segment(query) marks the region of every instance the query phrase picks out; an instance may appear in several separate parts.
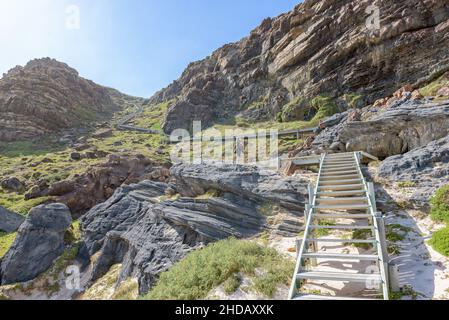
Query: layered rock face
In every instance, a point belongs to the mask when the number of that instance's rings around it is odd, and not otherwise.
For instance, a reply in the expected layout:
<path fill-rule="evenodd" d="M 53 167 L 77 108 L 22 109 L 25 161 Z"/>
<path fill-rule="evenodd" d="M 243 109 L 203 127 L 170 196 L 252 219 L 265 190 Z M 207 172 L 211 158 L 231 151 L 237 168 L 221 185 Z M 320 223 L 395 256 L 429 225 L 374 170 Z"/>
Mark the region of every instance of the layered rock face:
<path fill-rule="evenodd" d="M 177 128 L 191 129 L 192 120 L 202 120 L 204 127 L 239 114 L 251 120 L 273 119 L 285 104 L 294 97 L 312 97 L 323 93 L 337 98 L 346 93 L 361 93 L 367 102 L 390 95 L 397 89 L 408 83 L 416 85 L 439 75 L 449 68 L 449 53 L 446 49 L 449 44 L 449 2 L 436 0 L 382 1 L 378 3 L 380 29 L 373 30 L 370 26 L 376 14 L 371 1 L 306 0 L 292 11 L 273 19 L 267 19 L 247 37 L 236 43 L 225 45 L 204 60 L 190 64 L 178 80 L 151 98 L 152 104 L 177 98 L 169 109 L 163 129 L 168 133 Z"/>
<path fill-rule="evenodd" d="M 303 209 L 306 190 L 306 182 L 284 178 L 272 173 L 264 173 L 253 167 L 217 167 L 177 165 L 172 170 L 173 181 L 169 184 L 146 181 L 133 185 L 119 188 L 110 199 L 92 209 L 82 218 L 83 246 L 80 255 L 86 259 L 100 251 L 94 264 L 91 279 L 94 281 L 105 274 L 113 264 L 123 263 L 120 281 L 130 276 L 138 278 L 141 292 L 147 292 L 153 285 L 160 273 L 168 269 L 172 264 L 185 256 L 188 252 L 210 242 L 234 236 L 240 238 L 251 237 L 270 227 L 266 221 L 271 212 L 272 206 L 277 205 L 293 217 L 297 217 Z M 180 192 L 179 197 L 171 198 L 163 195 Z M 214 190 L 214 194 L 204 195 L 206 191 Z M 295 232 L 299 233 L 299 225 Z M 269 209 L 266 202 L 270 203 Z"/>
<path fill-rule="evenodd" d="M 0 141 L 10 141 L 31 138 L 53 131 L 72 127 L 93 120 L 97 117 L 107 115 L 117 109 L 110 96 L 107 89 L 80 77 L 76 71 L 65 64 L 49 58 L 32 60 L 24 67 L 18 66 L 10 70 L 0 81 Z"/>
<path fill-rule="evenodd" d="M 1 262 L 0 269 L 0 284 L 4 285 L 28 281 L 33 279 L 51 266 L 55 259 L 59 257 L 64 250 L 64 233 L 70 227 L 72 220 L 70 211 L 64 204 L 52 204 L 38 206 L 31 210 L 26 220 L 20 227 L 14 243 Z"/>
<path fill-rule="evenodd" d="M 365 121 L 351 121 L 348 113 L 339 114 L 327 120 L 324 124 L 337 120 L 337 124 L 329 126 L 318 135 L 311 146 L 316 152 L 331 151 L 364 151 L 383 159 L 395 155 L 403 154 L 426 145 L 431 142 L 447 136 L 449 132 L 449 101 L 435 103 L 428 101 L 398 101 L 386 109 L 379 109 L 375 107 L 367 108 L 361 111 Z"/>

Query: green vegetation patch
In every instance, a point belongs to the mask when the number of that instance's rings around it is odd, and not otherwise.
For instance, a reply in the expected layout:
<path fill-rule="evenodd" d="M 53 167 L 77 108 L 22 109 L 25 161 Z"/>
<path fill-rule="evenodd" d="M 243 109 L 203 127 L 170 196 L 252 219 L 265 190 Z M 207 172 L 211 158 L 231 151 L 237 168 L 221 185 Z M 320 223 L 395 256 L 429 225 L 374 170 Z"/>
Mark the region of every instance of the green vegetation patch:
<path fill-rule="evenodd" d="M 404 182 L 400 182 L 397 184 L 399 188 L 411 188 L 416 187 L 416 182 L 410 181 L 402 181 Z"/>
<path fill-rule="evenodd" d="M 136 119 L 132 121 L 132 125 L 149 129 L 162 131 L 162 124 L 168 109 L 176 100 L 170 100 L 156 105 L 147 107 L 140 115 L 137 115 Z"/>
<path fill-rule="evenodd" d="M 431 216 L 434 221 L 449 223 L 449 184 L 436 191 L 435 195 L 430 199 L 431 207 Z M 449 256 L 449 226 L 446 226 L 445 228 L 434 233 L 429 243 L 436 251 L 445 256 Z"/>
<path fill-rule="evenodd" d="M 130 278 L 125 281 L 122 282 L 119 286 L 119 287 L 114 293 L 112 297 L 112 300 L 136 300 L 138 297 L 139 288 L 138 281 Z"/>
<path fill-rule="evenodd" d="M 265 247 L 251 241 L 230 238 L 216 243 L 211 244 L 204 248 L 193 252 L 170 268 L 170 270 L 161 274 L 160 278 L 156 285 L 143 299 L 152 300 L 187 300 L 204 299 L 212 289 L 226 282 L 226 285 L 230 291 L 236 287 L 236 279 L 226 281 L 238 274 L 248 275 L 254 283 L 252 289 L 269 297 L 273 295 L 280 284 L 289 284 L 294 267 L 294 263 L 283 257 L 273 249 Z"/>
<path fill-rule="evenodd" d="M 225 293 L 229 295 L 235 293 L 240 286 L 241 284 L 241 280 L 238 274 L 234 274 L 226 280 L 225 281 L 223 285 Z"/>
<path fill-rule="evenodd" d="M 288 103 L 282 107 L 282 111 L 276 117 L 278 122 L 289 122 L 296 119 L 303 120 L 307 119 L 306 113 L 313 109 L 315 110 L 315 115 L 313 118 L 306 121 L 309 126 L 314 126 L 318 124 L 320 120 L 329 117 L 339 112 L 335 99 L 332 98 L 325 95 L 320 95 L 310 100 L 303 99 L 302 97 L 296 97 Z M 354 96 L 352 99 L 356 99 Z"/>
<path fill-rule="evenodd" d="M 449 257 L 449 227 L 447 227 L 434 233 L 429 243 L 436 251 L 445 256 Z"/>
<path fill-rule="evenodd" d="M 9 233 L 0 232 L 0 259 L 2 259 L 6 254 L 14 242 L 15 239 L 17 235 L 17 233 Z"/>
<path fill-rule="evenodd" d="M 324 95 L 320 95 L 311 100 L 311 106 L 317 110 L 317 112 L 315 116 L 312 121 L 312 122 L 321 120 L 331 116 L 337 113 L 338 113 L 338 108 L 336 103 L 335 100 L 329 97 Z"/>
<path fill-rule="evenodd" d="M 435 80 L 424 87 L 419 90 L 419 91 L 423 96 L 427 97 L 431 97 L 436 96 L 437 92 L 442 88 L 446 86 L 449 86 L 449 79 L 444 75 Z"/>
<path fill-rule="evenodd" d="M 431 217 L 436 221 L 449 223 L 449 184 L 436 191 L 435 195 L 430 199 L 431 207 Z"/>
<path fill-rule="evenodd" d="M 80 222 L 81 221 L 77 220 L 73 222 L 70 229 L 66 231 L 64 239 L 66 244 L 73 244 L 81 240 L 81 233 L 80 226 Z"/>
<path fill-rule="evenodd" d="M 413 289 L 411 286 L 406 286 L 399 291 L 393 292 L 395 291 L 390 291 L 389 294 L 389 299 L 392 300 L 402 300 L 402 298 L 407 297 L 409 297 L 415 300 L 417 299 L 419 294 L 415 291 Z"/>

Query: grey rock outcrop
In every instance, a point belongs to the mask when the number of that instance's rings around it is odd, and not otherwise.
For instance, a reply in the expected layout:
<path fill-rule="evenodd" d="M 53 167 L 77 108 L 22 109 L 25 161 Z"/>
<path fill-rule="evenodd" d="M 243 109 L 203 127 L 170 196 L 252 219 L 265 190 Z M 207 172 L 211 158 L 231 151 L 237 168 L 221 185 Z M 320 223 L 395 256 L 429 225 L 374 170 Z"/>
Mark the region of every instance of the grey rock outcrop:
<path fill-rule="evenodd" d="M 402 154 L 425 145 L 433 141 L 444 137 L 449 134 L 449 102 L 439 103 L 425 103 L 418 101 L 407 101 L 395 107 L 388 109 L 375 115 L 367 121 L 348 122 L 340 133 L 340 139 L 346 146 L 346 151 L 357 151 L 362 150 L 381 158 L 385 158 L 393 155 Z"/>
<path fill-rule="evenodd" d="M 6 232 L 8 233 L 16 231 L 24 221 L 25 219 L 24 217 L 20 215 L 10 211 L 0 206 L 0 231 L 2 232 Z"/>
<path fill-rule="evenodd" d="M 425 146 L 415 149 L 405 154 L 390 157 L 383 161 L 378 171 L 378 177 L 385 180 L 397 182 L 402 181 L 406 182 L 411 181 L 415 183 L 416 187 L 414 193 L 410 198 L 413 202 L 426 205 L 429 199 L 435 192 L 439 188 L 449 183 L 449 136 L 444 138 L 430 143 Z"/>
<path fill-rule="evenodd" d="M 395 102 L 383 109 L 369 107 L 362 110 L 362 121 L 349 121 L 347 113 L 338 114 L 327 120 L 328 125 L 315 139 L 311 148 L 316 152 L 331 151 L 364 151 L 382 159 L 399 154 L 403 154 L 426 145 L 431 142 L 449 135 L 449 101 L 435 103 L 428 101 L 413 101 L 405 99 Z M 338 146 L 337 150 L 333 150 L 334 146 Z"/>
<path fill-rule="evenodd" d="M 297 216 L 304 206 L 305 185 L 268 173 L 264 174 L 256 168 L 235 166 L 225 167 L 177 165 L 172 170 L 173 181 L 169 184 L 146 181 L 136 184 L 119 188 L 109 200 L 93 208 L 82 218 L 83 244 L 80 254 L 87 261 L 89 257 L 99 252 L 98 258 L 94 264 L 91 278 L 92 282 L 105 274 L 113 264 L 122 263 L 121 281 L 130 276 L 138 277 L 140 293 L 146 292 L 151 288 L 161 272 L 165 271 L 174 263 L 184 257 L 187 253 L 208 243 L 232 236 L 240 238 L 250 237 L 259 233 L 269 227 L 266 223 L 266 202 L 281 206 L 293 216 Z M 170 190 L 172 194 L 176 189 L 180 197 L 170 200 L 163 195 Z M 204 194 L 212 189 L 217 192 L 208 196 Z"/>
<path fill-rule="evenodd" d="M 283 178 L 273 172 L 260 170 L 256 167 L 239 166 L 231 165 L 214 166 L 194 165 L 187 165 L 176 165 L 171 169 L 172 175 L 175 179 L 176 190 L 184 196 L 194 197 L 203 194 L 209 190 L 219 190 L 223 192 L 228 192 L 241 195 L 249 199 L 279 202 L 281 206 L 300 212 L 304 209 L 304 196 L 307 192 L 305 186 L 307 183 L 299 179 Z"/>
<path fill-rule="evenodd" d="M 0 284 L 5 285 L 32 280 L 51 266 L 55 259 L 59 257 L 64 251 L 64 235 L 66 230 L 70 227 L 72 220 L 70 211 L 67 206 L 60 204 L 50 204 L 36 207 L 31 210 L 27 218 L 18 230 L 18 234 L 12 246 L 2 260 L 0 268 Z"/>

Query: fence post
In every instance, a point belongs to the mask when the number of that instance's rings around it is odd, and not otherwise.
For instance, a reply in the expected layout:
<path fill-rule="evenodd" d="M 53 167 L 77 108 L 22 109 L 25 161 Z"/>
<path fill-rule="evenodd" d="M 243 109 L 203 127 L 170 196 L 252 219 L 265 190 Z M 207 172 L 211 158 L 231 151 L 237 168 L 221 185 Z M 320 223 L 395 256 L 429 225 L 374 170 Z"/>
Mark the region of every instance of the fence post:
<path fill-rule="evenodd" d="M 381 253 L 384 265 L 384 269 L 386 274 L 386 283 L 388 288 L 390 288 L 390 271 L 389 262 L 388 245 L 386 239 L 386 234 L 385 221 L 383 216 L 381 212 L 376 212 L 376 216 L 377 224 L 379 229 L 380 243 L 382 251 Z"/>

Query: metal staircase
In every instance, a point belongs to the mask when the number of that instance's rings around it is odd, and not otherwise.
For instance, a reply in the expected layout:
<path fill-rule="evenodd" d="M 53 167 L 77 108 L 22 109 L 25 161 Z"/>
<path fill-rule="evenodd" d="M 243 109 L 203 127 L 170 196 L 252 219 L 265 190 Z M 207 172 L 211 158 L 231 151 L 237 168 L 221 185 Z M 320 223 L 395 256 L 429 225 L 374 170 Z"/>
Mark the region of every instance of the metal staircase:
<path fill-rule="evenodd" d="M 348 300 L 369 299 L 362 294 L 346 297 L 319 295 L 304 292 L 304 285 L 312 283 L 328 284 L 333 282 L 364 284 L 371 289 L 378 290 L 374 298 L 382 296 L 384 300 L 389 300 L 388 257 L 383 216 L 377 211 L 373 184 L 366 182 L 361 169 L 362 152 L 337 154 L 322 154 L 320 161 L 320 168 L 316 186 L 309 185 L 309 202 L 306 206 L 305 214 L 306 222 L 303 240 L 298 247 L 298 256 L 289 296 L 291 300 Z M 366 230 L 373 237 L 366 239 L 323 238 L 317 235 L 318 230 L 345 232 L 359 230 Z M 329 249 L 339 244 L 343 246 L 351 244 L 360 244 L 373 246 L 370 252 L 361 254 L 333 252 Z M 356 261 L 369 266 L 369 272 L 355 273 L 361 271 L 351 268 Z M 323 218 L 333 222 L 323 225 Z M 334 268 L 330 269 L 330 265 L 339 266 L 338 271 Z"/>

